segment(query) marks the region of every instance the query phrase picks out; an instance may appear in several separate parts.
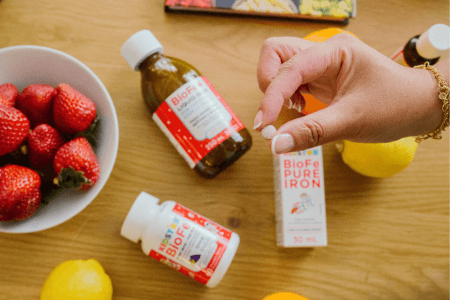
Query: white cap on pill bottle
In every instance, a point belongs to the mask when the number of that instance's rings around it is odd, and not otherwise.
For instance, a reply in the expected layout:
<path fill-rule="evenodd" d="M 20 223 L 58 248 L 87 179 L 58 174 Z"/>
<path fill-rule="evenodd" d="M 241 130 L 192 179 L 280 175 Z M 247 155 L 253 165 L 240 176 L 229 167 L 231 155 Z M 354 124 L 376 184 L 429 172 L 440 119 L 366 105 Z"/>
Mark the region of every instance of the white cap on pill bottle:
<path fill-rule="evenodd" d="M 130 37 L 123 45 L 121 49 L 121 53 L 124 58 L 130 66 L 132 68 L 138 72 L 140 65 L 146 58 L 155 53 L 163 53 L 164 48 L 151 31 L 147 30 L 141 30 Z"/>
<path fill-rule="evenodd" d="M 143 230 L 147 225 L 149 220 L 156 214 L 159 209 L 158 205 L 159 199 L 145 192 L 141 192 L 136 199 L 129 212 L 125 220 L 121 229 L 121 235 L 126 238 L 136 243 L 140 240 L 140 237 Z"/>
<path fill-rule="evenodd" d="M 421 34 L 417 41 L 416 46 L 417 51 L 420 56 L 427 59 L 433 59 L 439 57 L 443 58 L 449 55 L 450 43 L 450 26 L 443 24 L 437 24 L 430 27 L 425 33 Z"/>

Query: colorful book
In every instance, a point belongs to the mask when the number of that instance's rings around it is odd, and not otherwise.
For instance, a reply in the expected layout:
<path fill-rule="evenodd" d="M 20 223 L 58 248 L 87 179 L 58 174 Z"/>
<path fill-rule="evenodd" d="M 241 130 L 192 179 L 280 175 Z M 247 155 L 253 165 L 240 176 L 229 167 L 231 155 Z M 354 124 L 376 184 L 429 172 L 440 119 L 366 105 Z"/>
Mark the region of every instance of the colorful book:
<path fill-rule="evenodd" d="M 165 0 L 165 12 L 180 12 L 184 11 L 195 12 L 250 15 L 273 17 L 291 18 L 335 21 L 348 23 L 349 19 L 356 16 L 356 0 Z"/>

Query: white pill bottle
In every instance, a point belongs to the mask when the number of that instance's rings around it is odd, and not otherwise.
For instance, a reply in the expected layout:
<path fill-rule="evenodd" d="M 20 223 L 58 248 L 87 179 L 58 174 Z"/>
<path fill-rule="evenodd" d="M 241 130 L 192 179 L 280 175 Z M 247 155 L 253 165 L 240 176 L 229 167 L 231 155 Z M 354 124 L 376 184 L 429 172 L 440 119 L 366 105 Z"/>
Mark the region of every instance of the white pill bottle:
<path fill-rule="evenodd" d="M 239 244 L 240 238 L 237 234 L 225 228 L 173 201 L 166 201 L 159 205 L 159 199 L 145 192 L 141 192 L 133 204 L 123 224 L 121 231 L 122 236 L 136 243 L 140 240 L 144 253 L 203 284 L 211 288 L 216 286 L 221 281 L 233 259 Z"/>

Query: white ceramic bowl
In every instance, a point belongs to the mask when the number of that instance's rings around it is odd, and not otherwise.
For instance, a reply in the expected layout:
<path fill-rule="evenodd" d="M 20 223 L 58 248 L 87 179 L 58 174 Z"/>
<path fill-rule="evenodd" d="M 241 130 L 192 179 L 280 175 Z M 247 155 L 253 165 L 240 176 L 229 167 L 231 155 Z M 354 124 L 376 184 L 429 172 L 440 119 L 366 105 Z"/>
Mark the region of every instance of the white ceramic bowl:
<path fill-rule="evenodd" d="M 98 181 L 88 192 L 66 191 L 59 191 L 50 197 L 49 204 L 42 204 L 36 212 L 28 220 L 9 222 L 0 222 L 0 232 L 17 233 L 26 233 L 44 230 L 58 225 L 68 220 L 80 212 L 94 200 L 107 181 L 114 165 L 118 149 L 119 133 L 117 115 L 111 97 L 100 79 L 83 63 L 71 56 L 60 51 L 45 47 L 24 45 L 26 46 L 16 46 L 0 49 L 0 84 L 9 83 L 13 84 L 21 91 L 30 84 L 48 84 L 55 87 L 62 82 L 68 84 L 92 100 L 96 105 L 100 120 L 97 145 L 94 149 L 100 166 L 100 176 Z"/>

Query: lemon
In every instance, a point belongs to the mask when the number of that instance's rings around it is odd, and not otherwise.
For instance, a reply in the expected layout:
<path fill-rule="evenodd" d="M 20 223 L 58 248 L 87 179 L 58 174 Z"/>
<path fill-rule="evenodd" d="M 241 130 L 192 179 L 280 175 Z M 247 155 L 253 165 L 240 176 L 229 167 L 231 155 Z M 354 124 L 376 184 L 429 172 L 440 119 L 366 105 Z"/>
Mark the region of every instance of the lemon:
<path fill-rule="evenodd" d="M 415 137 L 407 137 L 396 141 L 388 143 L 358 143 L 345 140 L 340 142 L 336 145 L 345 164 L 355 171 L 363 175 L 371 177 L 389 177 L 401 171 L 407 167 L 413 159 L 418 145 L 415 141 Z"/>
<path fill-rule="evenodd" d="M 110 279 L 98 261 L 94 259 L 88 260 L 74 260 L 66 261 L 57 266 L 50 274 L 46 280 L 43 286 L 40 299 L 45 300 L 112 300 L 112 284 Z"/>
<path fill-rule="evenodd" d="M 280 292 L 272 294 L 271 294 L 265 297 L 263 300 L 308 300 L 308 299 L 296 294 L 288 292 Z"/>

